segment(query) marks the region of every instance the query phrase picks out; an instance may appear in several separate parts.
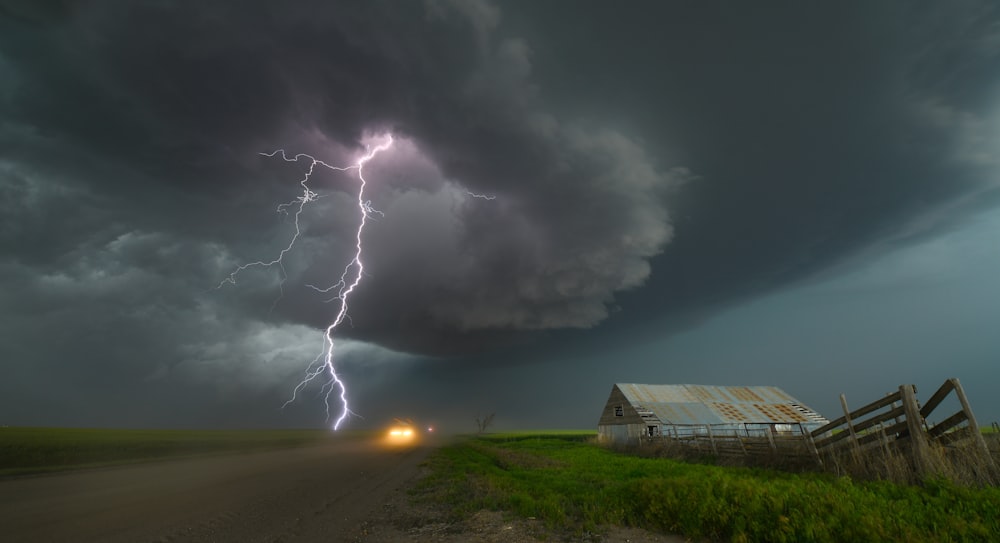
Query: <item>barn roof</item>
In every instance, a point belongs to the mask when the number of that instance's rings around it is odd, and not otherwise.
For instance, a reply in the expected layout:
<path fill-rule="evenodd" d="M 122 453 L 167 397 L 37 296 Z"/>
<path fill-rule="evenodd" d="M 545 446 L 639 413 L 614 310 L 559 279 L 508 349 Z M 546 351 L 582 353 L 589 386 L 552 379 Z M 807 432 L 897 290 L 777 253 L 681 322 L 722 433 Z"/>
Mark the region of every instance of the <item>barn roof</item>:
<path fill-rule="evenodd" d="M 727 386 L 626 384 L 618 383 L 618 387 L 628 400 L 640 413 L 649 412 L 656 416 L 662 423 L 680 425 L 715 425 L 751 423 L 775 424 L 803 423 L 826 424 L 827 420 L 817 413 L 780 389 L 772 386 Z"/>

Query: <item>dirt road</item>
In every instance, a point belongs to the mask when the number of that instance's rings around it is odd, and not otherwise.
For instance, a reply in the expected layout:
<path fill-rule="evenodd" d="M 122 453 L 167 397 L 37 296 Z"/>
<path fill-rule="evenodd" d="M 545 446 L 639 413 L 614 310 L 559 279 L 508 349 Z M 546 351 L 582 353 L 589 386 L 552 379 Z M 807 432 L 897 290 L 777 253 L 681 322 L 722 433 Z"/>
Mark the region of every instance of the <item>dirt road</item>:
<path fill-rule="evenodd" d="M 217 542 L 356 541 L 364 522 L 376 515 L 392 493 L 414 477 L 430 446 L 388 450 L 354 437 L 315 447 L 158 462 L 108 469 L 0 481 L 0 540 L 7 542 Z"/>

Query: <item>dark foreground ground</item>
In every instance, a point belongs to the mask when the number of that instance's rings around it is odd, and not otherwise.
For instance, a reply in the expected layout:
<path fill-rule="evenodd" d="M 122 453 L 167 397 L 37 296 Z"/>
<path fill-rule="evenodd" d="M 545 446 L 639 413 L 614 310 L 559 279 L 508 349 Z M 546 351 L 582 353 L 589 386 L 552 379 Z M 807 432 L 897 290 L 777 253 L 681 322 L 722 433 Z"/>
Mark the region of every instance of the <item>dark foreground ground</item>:
<path fill-rule="evenodd" d="M 372 441 L 354 438 L 314 447 L 156 462 L 114 468 L 0 480 L 0 540 L 7 542 L 280 542 L 303 541 L 384 543 L 395 541 L 424 542 L 509 542 L 556 541 L 567 538 L 586 541 L 675 542 L 684 540 L 629 530 L 613 530 L 600 536 L 549 533 L 535 520 L 506 520 L 501 514 L 484 511 L 463 522 L 449 522 L 447 512 L 435 506 L 411 506 L 405 490 L 422 475 L 421 463 L 433 448 L 433 443 L 416 447 L 387 449 Z"/>
<path fill-rule="evenodd" d="M 363 523 L 418 472 L 420 463 L 431 448 L 384 449 L 367 440 L 350 439 L 319 446 L 284 450 L 186 459 L 62 474 L 0 480 L 0 540 L 14 542 L 104 541 L 109 542 L 175 541 L 208 542 L 353 541 Z"/>

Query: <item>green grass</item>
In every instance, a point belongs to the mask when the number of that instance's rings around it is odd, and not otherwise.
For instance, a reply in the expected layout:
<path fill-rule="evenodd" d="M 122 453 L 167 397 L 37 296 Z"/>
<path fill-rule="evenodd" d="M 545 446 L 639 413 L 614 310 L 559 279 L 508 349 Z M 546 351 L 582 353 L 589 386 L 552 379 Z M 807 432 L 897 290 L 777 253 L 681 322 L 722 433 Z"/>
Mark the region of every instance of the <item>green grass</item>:
<path fill-rule="evenodd" d="M 571 430 L 560 430 L 535 430 L 515 432 L 497 433 L 490 433 L 485 439 L 492 441 L 516 441 L 528 439 L 556 438 L 571 441 L 586 441 L 596 439 L 597 435 L 597 431 Z"/>
<path fill-rule="evenodd" d="M 432 472 L 415 491 L 416 498 L 444 503 L 461 517 L 482 509 L 502 510 L 544 520 L 550 527 L 578 532 L 598 529 L 602 525 L 627 525 L 696 538 L 719 538 L 731 541 L 794 542 L 885 541 L 930 542 L 1000 541 L 1000 488 L 965 488 L 942 482 L 931 482 L 919 487 L 880 482 L 859 482 L 826 474 L 796 474 L 760 469 L 730 468 L 618 454 L 568 435 L 502 435 L 470 439 L 439 450 L 429 461 Z"/>
<path fill-rule="evenodd" d="M 317 444 L 333 438 L 328 430 L 232 430 L 216 431 L 194 430 L 142 430 L 0 427 L 0 476 L 103 466 L 175 457 L 293 447 Z"/>

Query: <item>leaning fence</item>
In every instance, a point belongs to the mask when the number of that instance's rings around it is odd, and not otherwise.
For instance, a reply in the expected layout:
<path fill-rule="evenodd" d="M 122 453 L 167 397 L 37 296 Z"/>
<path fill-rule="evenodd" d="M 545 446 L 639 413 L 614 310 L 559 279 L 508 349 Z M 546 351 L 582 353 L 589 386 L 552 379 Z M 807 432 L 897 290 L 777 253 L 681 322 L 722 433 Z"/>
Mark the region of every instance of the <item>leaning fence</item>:
<path fill-rule="evenodd" d="M 945 381 L 923 406 L 918 402 L 915 385 L 901 385 L 897 391 L 854 410 L 849 410 L 845 397 L 840 395 L 844 415 L 812 431 L 809 436 L 818 463 L 834 462 L 848 454 L 863 459 L 877 453 L 903 455 L 918 478 L 972 467 L 987 472 L 982 474 L 985 480 L 996 479 L 997 467 L 983 437 L 966 395 L 958 379 L 952 378 Z M 957 397 L 960 407 L 958 411 L 948 415 L 939 423 L 932 425 L 926 421 L 952 392 Z M 971 459 L 975 460 L 974 465 L 955 466 L 956 462 L 967 463 Z M 961 449 L 962 455 L 953 453 Z"/>
<path fill-rule="evenodd" d="M 878 457 L 882 462 L 887 458 L 901 459 L 915 479 L 964 470 L 974 470 L 973 479 L 995 482 L 1000 478 L 1000 471 L 982 434 L 964 391 L 957 378 L 949 378 L 921 407 L 914 385 L 901 385 L 896 391 L 853 410 L 849 409 L 844 394 L 840 398 L 844 415 L 810 431 L 797 424 L 798 433 L 774 432 L 770 427 L 755 433 L 743 431 L 714 429 L 710 426 L 699 427 L 687 432 L 676 432 L 658 440 L 687 450 L 724 457 L 732 457 L 781 459 L 795 464 L 810 463 L 829 469 L 841 465 L 846 457 L 862 464 Z M 942 404 L 953 393 L 961 408 L 936 424 L 929 424 L 928 419 Z"/>

